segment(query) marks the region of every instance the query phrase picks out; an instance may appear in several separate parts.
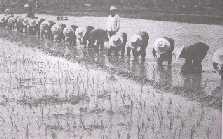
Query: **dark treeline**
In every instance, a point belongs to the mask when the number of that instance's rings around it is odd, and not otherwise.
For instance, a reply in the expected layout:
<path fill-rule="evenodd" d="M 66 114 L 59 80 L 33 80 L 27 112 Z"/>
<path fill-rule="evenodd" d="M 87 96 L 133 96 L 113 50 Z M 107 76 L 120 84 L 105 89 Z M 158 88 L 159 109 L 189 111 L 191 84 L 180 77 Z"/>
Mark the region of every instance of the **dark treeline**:
<path fill-rule="evenodd" d="M 181 11 L 191 11 L 195 10 L 200 11 L 218 11 L 222 11 L 223 4 L 223 0 L 0 0 L 1 8 L 2 10 L 6 7 L 10 7 L 15 9 L 19 9 L 23 7 L 24 3 L 28 1 L 35 1 L 36 5 L 38 5 L 37 7 L 47 10 L 46 8 L 51 9 L 56 9 L 60 8 L 61 9 L 82 9 L 83 7 L 90 8 L 88 7 L 94 8 L 98 10 L 102 10 L 106 9 L 109 5 L 114 4 L 112 5 L 117 5 L 123 10 L 133 9 L 140 10 L 145 10 L 147 9 L 159 11 L 170 11 L 174 12 Z"/>

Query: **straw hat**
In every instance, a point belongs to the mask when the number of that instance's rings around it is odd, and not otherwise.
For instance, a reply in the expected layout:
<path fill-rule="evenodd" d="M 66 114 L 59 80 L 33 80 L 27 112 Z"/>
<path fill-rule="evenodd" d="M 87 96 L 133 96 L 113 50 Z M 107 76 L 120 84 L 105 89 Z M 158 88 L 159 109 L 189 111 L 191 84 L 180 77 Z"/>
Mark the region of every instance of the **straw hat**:
<path fill-rule="evenodd" d="M 120 35 L 119 34 L 115 34 L 117 35 L 112 36 L 109 41 L 109 44 L 113 46 L 121 45 L 122 41 L 122 39 Z"/>
<path fill-rule="evenodd" d="M 25 3 L 24 8 L 29 8 L 30 7 L 29 4 L 26 4 Z"/>
<path fill-rule="evenodd" d="M 10 13 L 10 9 L 7 8 L 7 10 L 6 8 L 4 12 L 6 13 Z"/>
<path fill-rule="evenodd" d="M 167 39 L 163 38 L 159 38 L 155 40 L 154 45 L 154 49 L 157 51 L 159 51 L 160 47 L 161 49 L 164 48 L 169 48 L 170 50 L 170 43 Z"/>
<path fill-rule="evenodd" d="M 140 43 L 142 40 L 141 36 L 137 34 L 136 34 L 132 36 L 129 41 L 128 44 L 131 48 L 135 48 L 140 46 Z"/>
<path fill-rule="evenodd" d="M 137 41 L 141 40 L 141 36 L 137 34 L 136 34 L 132 36 L 130 41 L 133 43 L 137 42 Z"/>
<path fill-rule="evenodd" d="M 111 11 L 117 10 L 117 7 L 113 6 L 111 6 L 110 8 L 110 12 Z"/>

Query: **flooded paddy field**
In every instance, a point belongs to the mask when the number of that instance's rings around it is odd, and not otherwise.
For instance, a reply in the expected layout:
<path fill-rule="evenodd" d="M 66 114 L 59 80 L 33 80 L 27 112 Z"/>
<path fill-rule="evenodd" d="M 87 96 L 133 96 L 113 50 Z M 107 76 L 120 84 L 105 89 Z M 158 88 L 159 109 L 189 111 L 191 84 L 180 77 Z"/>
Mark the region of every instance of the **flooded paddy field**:
<path fill-rule="evenodd" d="M 221 139 L 222 89 L 222 84 L 219 76 L 213 72 L 211 61 L 211 56 L 216 49 L 222 47 L 223 41 L 223 27 L 215 25 L 199 25 L 169 22 L 154 21 L 137 19 L 122 19 L 121 31 L 127 32 L 129 36 L 139 30 L 146 30 L 150 35 L 149 45 L 147 51 L 146 63 L 140 63 L 139 61 L 126 58 L 114 57 L 107 57 L 105 51 L 98 54 L 93 53 L 90 49 L 85 49 L 81 46 L 68 49 L 62 44 L 56 44 L 49 41 L 40 41 L 35 36 L 31 36 L 3 29 L 0 32 L 0 70 L 1 74 L 0 85 L 0 124 L 0 138 L 37 138 L 50 138 L 54 139 L 67 138 L 90 139 L 94 138 L 101 139 L 155 139 L 167 138 L 192 139 Z M 176 47 L 180 47 L 183 45 L 189 45 L 195 42 L 200 41 L 207 43 L 210 47 L 208 54 L 203 62 L 203 73 L 200 75 L 190 75 L 184 76 L 180 74 L 180 68 L 183 61 L 174 61 L 171 69 L 161 69 L 157 68 L 151 52 L 153 42 L 157 37 L 168 36 L 174 38 L 176 42 Z M 80 26 L 85 26 L 89 25 L 104 28 L 105 18 L 87 17 L 70 17 L 66 24 L 75 23 Z M 57 19 L 54 16 L 40 15 L 48 18 Z"/>

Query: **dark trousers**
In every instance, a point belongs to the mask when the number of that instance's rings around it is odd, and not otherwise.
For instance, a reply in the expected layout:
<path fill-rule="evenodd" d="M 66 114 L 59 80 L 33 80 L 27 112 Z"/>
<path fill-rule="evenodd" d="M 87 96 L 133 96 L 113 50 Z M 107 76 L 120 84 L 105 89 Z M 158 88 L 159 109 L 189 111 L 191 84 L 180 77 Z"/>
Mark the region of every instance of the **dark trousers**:
<path fill-rule="evenodd" d="M 184 65 L 182 66 L 181 71 L 184 73 L 201 73 L 202 71 L 202 64 L 200 63 L 203 61 L 199 58 L 192 58 L 194 59 L 190 58 L 186 58 L 185 61 Z"/>
<path fill-rule="evenodd" d="M 109 37 L 110 37 L 116 34 L 116 31 L 108 31 L 108 33 Z"/>

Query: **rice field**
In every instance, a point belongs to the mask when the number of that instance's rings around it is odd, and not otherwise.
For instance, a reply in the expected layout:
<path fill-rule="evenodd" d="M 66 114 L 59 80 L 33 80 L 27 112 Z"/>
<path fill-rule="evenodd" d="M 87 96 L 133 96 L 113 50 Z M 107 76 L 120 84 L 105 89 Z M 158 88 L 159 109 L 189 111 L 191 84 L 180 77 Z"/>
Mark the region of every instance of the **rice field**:
<path fill-rule="evenodd" d="M 183 81 L 178 77 L 179 73 L 180 61 L 174 61 L 172 83 L 168 77 L 164 83 L 170 83 L 173 88 L 177 86 L 173 93 L 161 83 L 163 75 L 156 76 L 157 73 L 152 74 L 151 65 L 155 61 L 150 61 L 152 58 L 150 52 L 152 43 L 149 44 L 147 61 L 149 61 L 145 67 L 146 71 L 143 76 L 138 68 L 134 72 L 131 68 L 124 68 L 136 74 L 140 72 L 139 76 L 146 77 L 147 80 L 142 80 L 138 81 L 118 74 L 113 69 L 119 70 L 121 67 L 115 64 L 108 63 L 106 58 L 104 64 L 112 69 L 105 70 L 105 66 L 100 67 L 89 64 L 89 60 L 83 60 L 82 54 L 77 54 L 78 58 L 75 61 L 59 54 L 66 49 L 62 47 L 47 45 L 51 42 L 40 42 L 34 38 L 12 32 L 5 32 L 1 29 L 0 38 L 0 127 L 0 139 L 59 139 L 63 138 L 70 139 L 176 139 L 221 139 L 222 123 L 222 104 L 214 104 L 221 98 L 221 94 L 209 100 L 208 95 L 213 96 L 212 91 L 219 88 L 220 81 L 217 74 L 211 72 L 210 58 L 215 49 L 221 47 L 222 41 L 222 26 L 207 25 L 195 25 L 189 24 L 160 22 L 143 20 L 123 19 L 123 25 L 122 29 L 129 34 L 133 34 L 137 30 L 147 29 L 151 35 L 150 43 L 157 37 L 164 35 L 168 35 L 167 32 L 176 39 L 176 45 L 179 46 L 189 44 L 198 40 L 207 42 L 212 47 L 209 54 L 203 62 L 205 71 L 200 80 L 199 88 L 203 88 L 203 94 L 195 94 L 190 97 L 186 96 L 188 94 L 179 89 Z M 79 25 L 86 25 L 86 20 L 91 21 L 91 25 L 98 27 L 102 26 L 104 18 L 97 18 L 97 23 L 93 17 L 84 17 L 80 18 L 70 17 L 71 21 L 75 22 Z M 148 83 L 153 80 L 159 82 L 158 86 Z M 198 101 L 197 96 L 205 98 L 204 102 Z M 59 52 L 55 54 L 49 53 L 53 51 Z M 208 106 L 207 102 L 213 104 Z M 48 16 L 50 19 L 55 17 Z M 222 88 L 220 84 L 220 93 Z M 137 29 L 133 30 L 133 26 Z M 158 72 L 155 68 L 154 72 Z"/>

